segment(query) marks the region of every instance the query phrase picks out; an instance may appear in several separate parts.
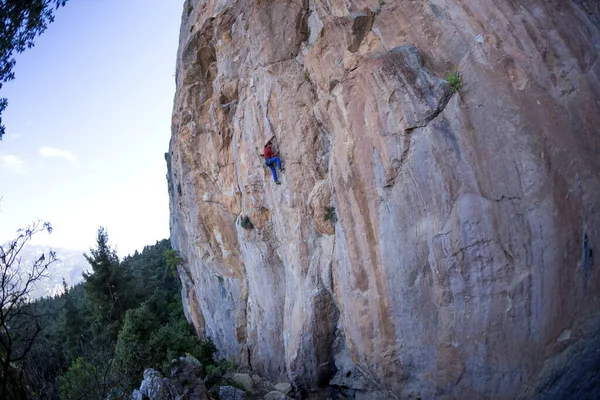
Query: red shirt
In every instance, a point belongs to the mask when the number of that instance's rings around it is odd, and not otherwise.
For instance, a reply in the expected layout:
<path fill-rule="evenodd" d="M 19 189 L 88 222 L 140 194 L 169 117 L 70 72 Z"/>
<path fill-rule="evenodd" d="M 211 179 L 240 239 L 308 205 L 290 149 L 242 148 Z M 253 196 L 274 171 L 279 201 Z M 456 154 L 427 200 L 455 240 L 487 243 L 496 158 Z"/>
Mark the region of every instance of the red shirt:
<path fill-rule="evenodd" d="M 270 147 L 265 147 L 264 150 L 264 156 L 265 160 L 275 157 L 275 154 Z"/>

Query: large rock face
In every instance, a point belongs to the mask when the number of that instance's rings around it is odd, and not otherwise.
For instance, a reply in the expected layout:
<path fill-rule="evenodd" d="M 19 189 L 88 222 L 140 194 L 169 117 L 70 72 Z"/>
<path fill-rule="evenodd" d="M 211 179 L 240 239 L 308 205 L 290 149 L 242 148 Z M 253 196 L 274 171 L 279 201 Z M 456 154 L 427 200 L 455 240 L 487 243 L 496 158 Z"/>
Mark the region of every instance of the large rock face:
<path fill-rule="evenodd" d="M 288 380 L 297 388 L 312 391 L 329 384 L 377 394 L 376 398 L 538 398 L 597 393 L 600 332 L 600 274 L 593 250 L 600 248 L 600 12 L 595 1 L 522 0 L 432 1 L 325 0 L 187 0 L 183 10 L 171 144 L 168 155 L 172 242 L 186 262 L 180 267 L 186 313 L 200 336 L 212 336 L 222 356 L 274 378 Z M 264 143 L 273 138 L 287 168 L 276 187 L 261 156 Z M 459 93 L 453 95 L 443 76 L 456 69 L 463 80 Z M 242 228 L 241 218 L 248 216 L 255 229 Z"/>

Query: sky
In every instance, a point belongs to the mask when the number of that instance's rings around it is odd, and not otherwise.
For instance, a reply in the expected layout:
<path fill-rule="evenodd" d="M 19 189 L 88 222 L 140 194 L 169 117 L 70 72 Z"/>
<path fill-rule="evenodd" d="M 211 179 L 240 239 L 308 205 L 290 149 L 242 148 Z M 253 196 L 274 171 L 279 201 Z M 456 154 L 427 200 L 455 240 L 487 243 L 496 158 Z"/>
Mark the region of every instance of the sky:
<path fill-rule="evenodd" d="M 39 233 L 34 240 L 35 244 L 86 251 L 94 245 L 99 226 L 107 228 L 110 243 L 122 257 L 169 236 L 169 210 L 164 153 L 168 151 L 171 115 L 175 88 L 175 67 L 183 0 L 72 0 L 56 12 L 56 20 L 35 41 L 35 46 L 16 57 L 15 81 L 7 82 L 0 91 L 0 97 L 8 97 L 9 104 L 2 117 L 7 133 L 0 143 L 0 244 L 15 237 L 15 232 L 37 220 L 49 221 L 53 227 L 52 235 Z"/>

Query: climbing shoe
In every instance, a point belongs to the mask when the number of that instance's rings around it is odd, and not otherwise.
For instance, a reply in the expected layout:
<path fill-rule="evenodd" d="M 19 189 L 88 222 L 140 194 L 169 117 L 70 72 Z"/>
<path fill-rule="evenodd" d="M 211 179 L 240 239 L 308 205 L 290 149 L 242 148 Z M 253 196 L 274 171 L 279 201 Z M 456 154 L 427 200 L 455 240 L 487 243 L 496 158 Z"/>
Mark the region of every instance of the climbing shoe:
<path fill-rule="evenodd" d="M 280 172 L 285 170 L 285 168 L 283 167 L 279 169 Z"/>
<path fill-rule="evenodd" d="M 275 180 L 275 184 L 280 185 L 281 183 L 282 182 L 276 181 Z"/>

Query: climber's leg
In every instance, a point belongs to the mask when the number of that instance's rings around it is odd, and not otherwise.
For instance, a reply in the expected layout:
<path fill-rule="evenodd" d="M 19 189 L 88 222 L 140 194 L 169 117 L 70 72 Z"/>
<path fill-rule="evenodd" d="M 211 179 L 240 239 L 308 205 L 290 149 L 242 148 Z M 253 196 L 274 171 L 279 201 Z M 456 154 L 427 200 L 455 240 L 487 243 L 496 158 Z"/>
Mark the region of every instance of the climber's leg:
<path fill-rule="evenodd" d="M 270 169 L 271 170 L 274 181 L 276 182 L 278 181 L 277 176 L 277 174 L 272 162 L 269 162 L 269 161 L 273 159 L 269 159 L 268 161 L 268 166 Z"/>
<path fill-rule="evenodd" d="M 279 170 L 280 170 L 281 172 L 282 168 L 281 162 L 279 157 L 274 157 L 273 159 L 276 163 Z"/>

